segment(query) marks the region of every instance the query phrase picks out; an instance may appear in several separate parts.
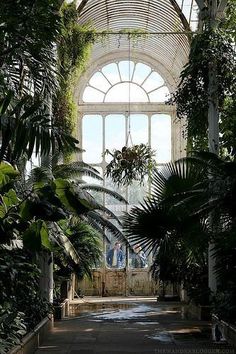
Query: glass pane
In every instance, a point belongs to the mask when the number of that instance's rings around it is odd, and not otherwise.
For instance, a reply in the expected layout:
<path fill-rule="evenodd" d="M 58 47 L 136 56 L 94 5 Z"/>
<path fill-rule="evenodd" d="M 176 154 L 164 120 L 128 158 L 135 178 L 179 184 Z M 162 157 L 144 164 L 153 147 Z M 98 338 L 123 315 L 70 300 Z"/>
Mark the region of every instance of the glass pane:
<path fill-rule="evenodd" d="M 86 102 L 103 102 L 104 98 L 104 94 L 101 92 L 89 86 L 85 88 L 83 95 L 83 101 Z"/>
<path fill-rule="evenodd" d="M 163 114 L 156 114 L 151 117 L 151 146 L 155 151 L 156 149 L 156 155 L 157 163 L 163 163 L 167 162 L 171 160 L 171 118 L 169 115 Z"/>
<path fill-rule="evenodd" d="M 116 149 L 121 149 L 125 144 L 125 116 L 123 115 L 115 114 L 111 114 L 105 117 L 105 149 L 107 149 L 112 152 L 112 150 Z M 109 154 L 105 156 L 106 162 L 110 162 L 112 158 L 113 157 Z"/>
<path fill-rule="evenodd" d="M 131 83 L 120 83 L 111 88 L 106 95 L 105 100 L 105 102 L 148 102 L 148 98 L 145 92 L 142 88 L 135 84 Z"/>
<path fill-rule="evenodd" d="M 117 216 L 121 216 L 124 211 L 126 211 L 126 204 L 123 202 L 121 202 L 114 198 L 113 196 L 106 194 L 105 197 L 105 201 L 106 207 L 107 207 Z M 110 178 L 106 178 L 105 180 L 105 184 L 106 188 L 110 188 L 109 189 L 118 193 L 125 199 L 127 199 L 126 196 L 126 187 L 122 186 L 119 186 L 113 182 Z"/>
<path fill-rule="evenodd" d="M 148 78 L 147 79 L 142 86 L 144 89 L 145 90 L 148 92 L 163 85 L 164 83 L 164 81 L 160 75 L 156 72 L 152 72 Z"/>
<path fill-rule="evenodd" d="M 182 11 L 184 15 L 188 22 L 189 22 L 190 18 L 191 5 L 192 1 L 192 0 L 184 0 Z"/>
<path fill-rule="evenodd" d="M 131 61 L 122 61 L 118 63 L 122 81 L 130 81 L 132 77 L 132 75 L 134 68 L 134 63 Z"/>
<path fill-rule="evenodd" d="M 144 144 L 148 143 L 148 118 L 146 115 L 142 114 L 131 114 L 130 117 L 131 137 L 133 144 L 139 144 L 144 143 Z"/>
<path fill-rule="evenodd" d="M 82 145 L 85 152 L 83 152 L 83 158 L 84 162 L 89 163 L 100 163 L 102 160 L 102 139 L 103 135 L 102 128 L 102 116 L 98 115 L 86 115 L 83 117 L 82 124 Z"/>
<path fill-rule="evenodd" d="M 141 202 L 143 202 L 144 197 L 147 196 L 148 192 L 148 184 L 147 179 L 148 179 L 147 177 L 143 184 L 140 185 L 139 181 L 134 181 L 128 188 L 128 195 L 129 207 L 132 207 L 133 205 L 137 205 Z"/>
<path fill-rule="evenodd" d="M 103 73 L 97 72 L 92 77 L 89 82 L 90 85 L 103 91 L 106 92 L 111 86 L 106 79 L 102 74 Z"/>
<path fill-rule="evenodd" d="M 138 84 L 142 84 L 142 83 L 145 79 L 150 73 L 151 72 L 151 68 L 148 66 L 142 63 L 137 63 L 135 67 L 135 73 L 134 71 L 133 81 Z"/>
<path fill-rule="evenodd" d="M 117 65 L 116 63 L 111 63 L 102 68 L 102 71 L 112 85 L 113 84 L 120 82 L 120 78 Z"/>
<path fill-rule="evenodd" d="M 164 102 L 168 100 L 169 92 L 168 88 L 165 86 L 163 86 L 163 87 L 154 91 L 149 94 L 150 102 Z"/>

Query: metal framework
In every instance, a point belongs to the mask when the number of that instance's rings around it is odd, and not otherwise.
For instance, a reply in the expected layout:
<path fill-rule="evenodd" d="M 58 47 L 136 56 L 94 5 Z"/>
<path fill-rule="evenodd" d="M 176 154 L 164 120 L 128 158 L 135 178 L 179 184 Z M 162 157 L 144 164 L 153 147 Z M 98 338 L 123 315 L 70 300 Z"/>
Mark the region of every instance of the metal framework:
<path fill-rule="evenodd" d="M 97 32 L 108 31 L 107 38 L 105 41 L 98 40 L 94 46 L 91 61 L 93 62 L 106 55 L 122 51 L 127 52 L 129 44 L 127 40 L 127 33 L 134 33 L 133 31 L 139 30 L 150 34 L 136 39 L 133 48 L 137 54 L 142 53 L 164 66 L 176 83 L 183 66 L 187 60 L 189 49 L 189 35 L 193 23 L 197 24 L 197 6 L 195 0 L 112 0 L 91 0 L 83 1 L 79 0 L 78 4 L 80 24 L 91 24 L 91 28 L 95 28 Z"/>

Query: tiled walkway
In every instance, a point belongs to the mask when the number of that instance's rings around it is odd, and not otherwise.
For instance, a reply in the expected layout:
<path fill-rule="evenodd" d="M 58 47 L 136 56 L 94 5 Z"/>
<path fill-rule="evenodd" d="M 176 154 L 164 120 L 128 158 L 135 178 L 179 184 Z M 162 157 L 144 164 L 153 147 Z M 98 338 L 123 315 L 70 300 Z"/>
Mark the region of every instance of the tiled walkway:
<path fill-rule="evenodd" d="M 50 333 L 45 341 L 36 352 L 36 354 L 128 354 L 136 353 L 151 354 L 159 353 L 166 354 L 182 353 L 180 354 L 231 354 L 235 353 L 233 349 L 224 342 L 216 343 L 212 340 L 211 331 L 211 324 L 208 322 L 188 320 L 183 318 L 182 312 L 183 308 L 181 304 L 177 303 L 158 303 L 155 298 L 111 299 L 96 299 L 86 298 L 81 303 L 73 305 L 73 313 L 71 318 L 55 322 L 55 327 L 52 333 Z"/>

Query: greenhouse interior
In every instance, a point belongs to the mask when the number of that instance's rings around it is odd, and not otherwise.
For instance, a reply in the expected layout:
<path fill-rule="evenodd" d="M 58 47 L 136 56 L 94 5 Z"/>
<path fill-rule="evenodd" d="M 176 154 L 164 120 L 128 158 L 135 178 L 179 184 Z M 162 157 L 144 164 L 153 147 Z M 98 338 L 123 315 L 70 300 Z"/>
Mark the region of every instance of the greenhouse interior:
<path fill-rule="evenodd" d="M 0 326 L 0 354 L 57 354 L 208 353 L 236 353 L 236 0 L 9 0 L 0 2 Z"/>

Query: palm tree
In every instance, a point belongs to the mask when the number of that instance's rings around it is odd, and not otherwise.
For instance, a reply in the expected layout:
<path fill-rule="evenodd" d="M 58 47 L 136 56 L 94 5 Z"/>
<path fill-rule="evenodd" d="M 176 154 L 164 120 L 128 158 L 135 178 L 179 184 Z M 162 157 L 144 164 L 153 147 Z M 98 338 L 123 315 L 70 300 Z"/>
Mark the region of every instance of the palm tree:
<path fill-rule="evenodd" d="M 124 236 L 120 229 L 113 224 L 109 219 L 116 220 L 120 226 L 121 223 L 117 216 L 110 210 L 104 206 L 97 199 L 92 193 L 94 192 L 102 194 L 104 193 L 111 196 L 120 202 L 127 203 L 123 197 L 114 191 L 97 184 L 89 184 L 83 180 L 83 176 L 87 176 L 92 177 L 97 180 L 102 180 L 97 170 L 81 161 L 68 163 L 69 164 L 57 163 L 61 156 L 55 153 L 50 166 L 46 165 L 41 167 L 35 168 L 31 171 L 31 175 L 27 183 L 26 189 L 28 189 L 30 184 L 44 181 L 46 183 L 52 181 L 55 187 L 56 192 L 67 210 L 89 224 L 105 237 L 106 237 L 106 233 L 104 230 L 111 232 L 116 238 L 124 240 Z"/>
<path fill-rule="evenodd" d="M 196 269 L 196 274 L 202 273 L 203 283 L 207 286 L 207 251 L 209 242 L 215 241 L 215 251 L 218 255 L 221 249 L 219 238 L 229 245 L 225 256 L 228 260 L 225 264 L 217 260 L 217 277 L 223 279 L 221 274 L 225 274 L 226 266 L 229 261 L 229 249 L 235 248 L 235 237 L 233 236 L 235 227 L 235 202 L 236 168 L 235 162 L 225 161 L 209 153 L 195 153 L 192 157 L 188 157 L 166 165 L 162 170 L 153 172 L 153 189 L 151 197 L 146 199 L 139 207 L 134 207 L 129 213 L 124 216 L 124 230 L 131 241 L 138 242 L 157 251 L 153 267 L 153 277 L 157 276 L 164 280 L 173 281 L 174 278 L 196 286 L 197 278 L 193 279 L 193 270 Z"/>
<path fill-rule="evenodd" d="M 49 2 L 42 0 L 32 1 L 34 0 L 23 0 L 19 1 L 13 0 L 1 3 L 0 10 L 0 24 L 1 28 L 0 39 L 0 76 L 5 80 L 1 80 L 1 89 L 5 91 L 6 88 L 13 90 L 18 96 L 22 97 L 22 95 L 31 93 L 45 96 L 51 93 L 56 84 L 55 75 L 56 60 L 55 45 L 61 27 L 59 11 L 62 1 L 54 0 Z"/>
<path fill-rule="evenodd" d="M 0 160 L 7 160 L 14 165 L 25 152 L 29 160 L 33 153 L 46 155 L 50 152 L 54 153 L 56 148 L 60 150 L 65 150 L 69 147 L 75 147 L 78 141 L 66 133 L 58 126 L 54 124 L 51 113 L 52 99 L 56 91 L 58 84 L 56 68 L 57 61 L 56 54 L 56 42 L 62 28 L 60 14 L 61 0 L 54 0 L 49 2 L 42 0 L 32 1 L 25 0 L 19 1 L 11 0 L 6 2 L 2 2 L 0 6 L 0 25 L 1 29 L 0 36 L 0 127 L 2 142 L 0 152 Z"/>

